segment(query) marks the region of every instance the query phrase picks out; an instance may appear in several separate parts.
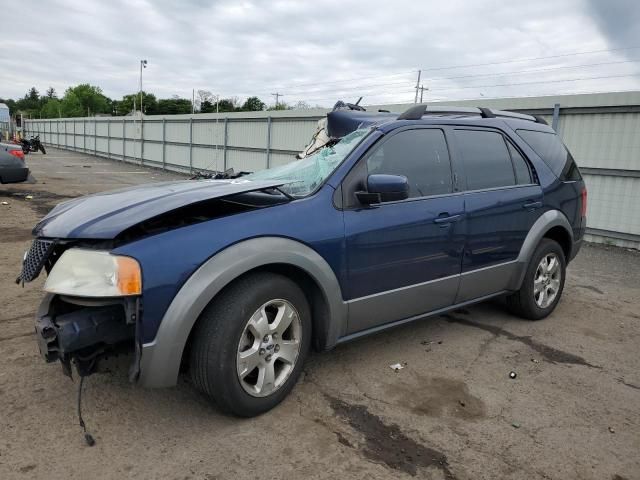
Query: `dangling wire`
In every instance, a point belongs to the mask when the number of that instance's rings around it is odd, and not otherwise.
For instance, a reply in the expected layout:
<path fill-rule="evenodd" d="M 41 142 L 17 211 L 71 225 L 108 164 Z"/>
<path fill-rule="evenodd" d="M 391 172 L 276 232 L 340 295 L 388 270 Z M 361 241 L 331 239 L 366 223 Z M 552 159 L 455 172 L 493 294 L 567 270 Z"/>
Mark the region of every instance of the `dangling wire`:
<path fill-rule="evenodd" d="M 85 378 L 88 375 L 80 375 L 80 379 L 77 396 L 77 411 L 79 423 L 80 426 L 83 430 L 84 434 L 84 438 L 88 446 L 94 446 L 96 442 L 92 435 L 89 433 L 87 431 L 86 425 L 83 419 L 81 409 L 81 403 L 82 391 Z M 95 357 L 89 367 L 88 372 L 90 372 L 95 362 Z"/>

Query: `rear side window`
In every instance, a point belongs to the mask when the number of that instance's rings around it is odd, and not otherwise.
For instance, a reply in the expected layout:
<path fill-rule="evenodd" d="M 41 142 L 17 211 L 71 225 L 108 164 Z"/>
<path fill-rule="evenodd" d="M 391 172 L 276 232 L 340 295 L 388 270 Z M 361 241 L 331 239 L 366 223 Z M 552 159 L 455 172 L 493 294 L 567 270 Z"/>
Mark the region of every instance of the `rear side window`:
<path fill-rule="evenodd" d="M 515 174 L 510 155 L 502 135 L 497 132 L 469 130 L 455 130 L 456 146 L 463 160 L 468 190 L 476 190 L 516 185 Z"/>
<path fill-rule="evenodd" d="M 368 174 L 383 174 L 402 175 L 407 177 L 410 189 L 409 193 L 410 197 L 418 197 L 444 194 L 452 192 L 452 178 L 449 154 L 443 131 L 438 129 L 418 129 L 399 132 L 380 145 L 367 159 Z"/>
<path fill-rule="evenodd" d="M 524 185 L 533 183 L 530 169 L 527 162 L 513 145 L 509 142 L 507 142 L 508 148 L 512 158 L 514 171 L 516 179 L 516 184 L 520 185 Z"/>
<path fill-rule="evenodd" d="M 541 158 L 561 180 L 579 180 L 582 178 L 573 158 L 560 139 L 556 134 L 552 133 L 520 129 L 515 131 Z"/>

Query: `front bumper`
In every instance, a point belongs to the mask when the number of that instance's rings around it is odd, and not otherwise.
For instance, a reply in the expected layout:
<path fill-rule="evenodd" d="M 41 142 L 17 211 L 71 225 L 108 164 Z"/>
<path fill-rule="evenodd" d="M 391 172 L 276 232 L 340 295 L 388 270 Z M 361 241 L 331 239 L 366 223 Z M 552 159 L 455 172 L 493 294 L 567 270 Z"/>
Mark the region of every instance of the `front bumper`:
<path fill-rule="evenodd" d="M 98 356 L 121 346 L 128 346 L 133 350 L 135 334 L 135 324 L 126 322 L 125 308 L 120 304 L 89 306 L 71 305 L 63 302 L 53 296 L 48 295 L 43 302 L 36 318 L 35 328 L 38 347 L 43 358 L 48 362 L 60 360 L 65 368 L 65 372 L 69 374 L 71 360 L 75 359 L 81 362 L 92 361 Z"/>

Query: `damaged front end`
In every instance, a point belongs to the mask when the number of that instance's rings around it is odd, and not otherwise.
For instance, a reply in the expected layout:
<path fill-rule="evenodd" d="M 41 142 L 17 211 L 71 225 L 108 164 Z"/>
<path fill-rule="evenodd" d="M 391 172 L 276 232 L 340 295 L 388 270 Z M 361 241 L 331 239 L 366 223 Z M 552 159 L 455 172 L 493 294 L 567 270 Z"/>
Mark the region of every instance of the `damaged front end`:
<path fill-rule="evenodd" d="M 130 370 L 131 381 L 138 377 L 141 347 L 136 339 L 140 329 L 140 278 L 135 279 L 135 265 L 131 266 L 132 259 L 124 260 L 128 265 L 121 271 L 111 271 L 103 265 L 111 263 L 117 267 L 118 261 L 107 258 L 108 252 L 97 248 L 104 248 L 108 242 L 84 242 L 69 240 L 36 239 L 24 258 L 22 271 L 16 280 L 18 284 L 36 279 L 44 268 L 49 275 L 45 288 L 46 294 L 38 310 L 35 327 L 36 337 L 40 353 L 47 362 L 60 361 L 66 375 L 71 376 L 74 363 L 80 376 L 90 375 L 97 367 L 99 359 L 113 354 L 137 352 Z M 69 270 L 80 270 L 73 280 L 66 280 Z M 63 263 L 58 270 L 58 274 L 51 277 L 52 269 L 62 259 Z M 88 262 L 94 266 L 82 265 Z"/>

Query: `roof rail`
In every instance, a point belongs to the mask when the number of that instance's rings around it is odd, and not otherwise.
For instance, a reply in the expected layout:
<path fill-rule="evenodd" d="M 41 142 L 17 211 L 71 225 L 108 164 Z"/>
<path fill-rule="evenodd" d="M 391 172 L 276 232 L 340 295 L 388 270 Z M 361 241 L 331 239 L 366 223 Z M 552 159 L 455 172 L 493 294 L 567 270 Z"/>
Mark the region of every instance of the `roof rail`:
<path fill-rule="evenodd" d="M 398 120 L 419 120 L 426 114 L 465 114 L 478 115 L 484 118 L 494 118 L 498 117 L 509 118 L 513 118 L 547 124 L 544 120 L 531 115 L 508 111 L 499 110 L 483 107 L 469 107 L 447 106 L 436 106 L 423 104 L 419 104 L 408 109 L 397 117 Z"/>

